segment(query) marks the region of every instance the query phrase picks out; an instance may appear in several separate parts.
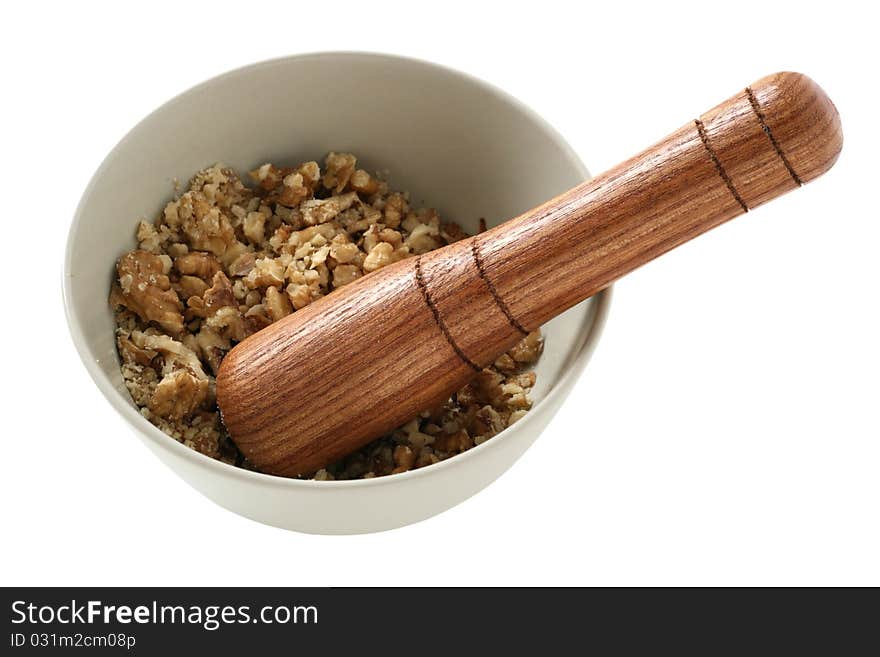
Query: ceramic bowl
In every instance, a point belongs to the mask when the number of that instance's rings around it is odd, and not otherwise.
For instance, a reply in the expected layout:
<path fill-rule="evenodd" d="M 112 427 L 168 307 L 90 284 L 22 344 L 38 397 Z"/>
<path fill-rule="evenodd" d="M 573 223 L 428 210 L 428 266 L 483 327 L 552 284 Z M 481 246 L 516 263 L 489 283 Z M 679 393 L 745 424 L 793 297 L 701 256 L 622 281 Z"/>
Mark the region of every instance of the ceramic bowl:
<path fill-rule="evenodd" d="M 533 407 L 526 417 L 490 440 L 462 454 L 426 468 L 369 480 L 326 482 L 294 480 L 247 471 L 204 457 L 161 432 L 138 413 L 122 381 L 114 340 L 114 321 L 107 299 L 116 259 L 135 246 L 134 230 L 140 217 L 154 218 L 172 196 L 174 179 L 187 181 L 195 171 L 219 161 L 244 172 L 263 162 L 289 163 L 322 158 L 330 150 L 354 152 L 365 169 L 388 171 L 393 188 L 409 190 L 412 200 L 439 209 L 441 216 L 475 232 L 480 216 L 493 226 L 554 196 L 589 177 L 586 168 L 562 138 L 536 114 L 500 90 L 464 74 L 426 62 L 392 56 L 357 53 L 321 53 L 266 61 L 221 75 L 178 95 L 137 124 L 103 161 L 82 196 L 69 233 L 64 268 L 64 300 L 72 337 L 87 369 L 111 405 L 125 418 L 137 436 L 164 462 L 193 487 L 224 508 L 260 522 L 297 531 L 332 534 L 374 532 L 423 520 L 462 502 L 500 476 L 532 444 L 565 399 L 586 364 L 599 336 L 611 295 L 607 289 L 545 325 L 546 347 L 538 365 Z"/>

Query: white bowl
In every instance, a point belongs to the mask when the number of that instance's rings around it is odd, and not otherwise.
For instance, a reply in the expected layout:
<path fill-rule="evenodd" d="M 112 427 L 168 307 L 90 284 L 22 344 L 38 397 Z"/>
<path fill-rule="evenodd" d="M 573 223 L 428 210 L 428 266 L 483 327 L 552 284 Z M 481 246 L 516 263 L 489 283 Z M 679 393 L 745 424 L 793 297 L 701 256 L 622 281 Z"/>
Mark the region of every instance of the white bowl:
<path fill-rule="evenodd" d="M 392 56 L 356 53 L 329 53 L 288 57 L 252 65 L 210 80 L 169 101 L 135 126 L 104 160 L 84 192 L 69 232 L 63 286 L 68 320 L 76 347 L 98 387 L 149 448 L 193 487 L 224 508 L 267 524 L 304 532 L 336 534 L 380 531 L 416 522 L 448 509 L 482 489 L 513 464 L 539 434 L 563 402 L 597 342 L 611 296 L 607 289 L 545 325 L 546 347 L 538 365 L 533 408 L 524 419 L 487 442 L 453 458 L 422 469 L 369 480 L 322 482 L 293 480 L 243 470 L 205 457 L 162 433 L 139 414 L 122 382 L 114 340 L 114 320 L 107 301 L 115 260 L 135 245 L 134 234 L 138 218 L 154 218 L 172 195 L 174 178 L 184 181 L 202 167 L 220 161 L 244 172 L 265 161 L 284 163 L 320 158 L 329 150 L 353 151 L 366 169 L 389 170 L 392 184 L 474 233 L 480 216 L 491 226 L 513 217 L 588 178 L 587 169 L 558 133 L 533 112 L 503 92 L 469 76 L 425 62 Z"/>

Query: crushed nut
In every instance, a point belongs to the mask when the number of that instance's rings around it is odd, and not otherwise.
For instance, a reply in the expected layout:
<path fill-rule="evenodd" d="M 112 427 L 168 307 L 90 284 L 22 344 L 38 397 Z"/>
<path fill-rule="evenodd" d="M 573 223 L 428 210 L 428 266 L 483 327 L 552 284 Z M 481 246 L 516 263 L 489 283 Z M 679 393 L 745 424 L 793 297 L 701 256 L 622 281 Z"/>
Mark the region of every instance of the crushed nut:
<path fill-rule="evenodd" d="M 332 152 L 327 155 L 325 162 L 326 171 L 323 177 L 323 184 L 325 188 L 329 189 L 338 194 L 345 188 L 355 170 L 356 158 L 351 153 L 338 153 Z"/>
<path fill-rule="evenodd" d="M 348 284 L 361 277 L 361 271 L 356 265 L 337 265 L 333 271 L 333 287 L 338 288 Z"/>
<path fill-rule="evenodd" d="M 364 195 L 368 196 L 376 193 L 379 189 L 379 181 L 375 179 L 366 171 L 358 169 L 351 176 L 349 180 L 349 186 L 354 190 Z"/>
<path fill-rule="evenodd" d="M 165 376 L 157 385 L 150 400 L 149 409 L 159 416 L 171 420 L 180 420 L 186 418 L 203 403 L 207 395 L 209 383 L 207 379 L 199 379 L 187 370 L 180 369 L 172 372 Z"/>
<path fill-rule="evenodd" d="M 266 293 L 266 307 L 273 322 L 279 320 L 292 312 L 291 304 L 286 295 L 280 293 L 278 289 L 274 287 L 268 287 Z"/>
<path fill-rule="evenodd" d="M 341 287 L 390 264 L 468 237 L 456 223 L 442 223 L 436 210 L 411 208 L 407 195 L 390 190 L 384 180 L 356 167 L 357 159 L 349 153 L 329 153 L 322 173 L 317 161 L 283 168 L 267 163 L 249 173 L 258 189 L 246 187 L 235 172 L 219 165 L 199 171 L 181 197 L 169 203 L 155 222 L 140 221 L 135 232 L 139 248 L 120 257 L 110 303 L 116 308 L 117 342 L 123 379 L 141 413 L 152 423 L 185 445 L 211 457 L 249 468 L 221 423 L 214 396 L 214 378 L 226 354 L 237 342 Z M 479 445 L 523 417 L 531 405 L 528 395 L 535 383 L 534 372 L 523 369 L 537 361 L 543 343 L 538 331 L 530 334 L 445 402 L 312 476 L 317 480 L 339 480 L 383 476 L 433 464 Z"/>
<path fill-rule="evenodd" d="M 529 334 L 512 349 L 508 353 L 513 360 L 520 365 L 531 364 L 535 363 L 538 359 L 543 348 L 543 341 L 541 337 L 540 331 L 534 331 Z"/>
<path fill-rule="evenodd" d="M 243 223 L 243 231 L 246 238 L 253 244 L 259 244 L 263 242 L 264 236 L 266 217 L 262 212 L 249 212 L 246 216 Z"/>
<path fill-rule="evenodd" d="M 303 202 L 300 207 L 303 221 L 307 226 L 312 226 L 325 223 L 330 221 L 337 217 L 337 215 L 351 207 L 353 203 L 358 200 L 356 192 L 351 192 L 340 196 L 335 196 L 321 200 L 311 200 Z"/>
<path fill-rule="evenodd" d="M 221 265 L 217 258 L 208 253 L 197 251 L 192 251 L 175 259 L 174 266 L 180 274 L 194 276 L 206 280 L 210 280 L 217 272 L 221 271 Z"/>
<path fill-rule="evenodd" d="M 142 250 L 135 250 L 122 256 L 117 263 L 117 284 L 111 294 L 111 304 L 115 306 L 124 306 L 138 315 L 144 322 L 157 324 L 173 335 L 179 335 L 183 330 L 182 304 L 176 292 L 172 289 L 170 279 L 166 274 L 164 261 L 158 256 Z"/>
<path fill-rule="evenodd" d="M 395 262 L 395 251 L 393 246 L 386 242 L 379 242 L 370 250 L 363 263 L 363 268 L 365 272 L 372 272 Z"/>

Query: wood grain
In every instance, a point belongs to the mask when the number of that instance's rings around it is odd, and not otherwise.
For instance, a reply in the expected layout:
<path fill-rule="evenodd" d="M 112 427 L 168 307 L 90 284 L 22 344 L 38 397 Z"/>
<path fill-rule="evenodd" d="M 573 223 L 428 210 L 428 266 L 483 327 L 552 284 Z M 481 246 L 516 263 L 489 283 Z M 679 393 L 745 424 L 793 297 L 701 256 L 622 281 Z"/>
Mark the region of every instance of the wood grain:
<path fill-rule="evenodd" d="M 841 122 L 828 96 L 805 75 L 780 72 L 764 78 L 619 166 L 486 233 L 382 269 L 275 323 L 236 346 L 226 357 L 217 378 L 217 400 L 231 436 L 248 459 L 265 472 L 290 476 L 309 473 L 341 457 L 448 397 L 523 335 L 641 265 L 708 230 L 822 174 L 832 166 L 842 146 Z"/>

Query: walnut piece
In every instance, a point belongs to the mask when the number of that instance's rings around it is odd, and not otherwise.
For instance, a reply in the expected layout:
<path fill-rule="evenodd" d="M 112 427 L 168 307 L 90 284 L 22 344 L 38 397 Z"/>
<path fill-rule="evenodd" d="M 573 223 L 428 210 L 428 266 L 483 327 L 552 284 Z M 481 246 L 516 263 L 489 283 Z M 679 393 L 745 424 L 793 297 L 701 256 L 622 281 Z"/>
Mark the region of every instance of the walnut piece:
<path fill-rule="evenodd" d="M 319 169 L 317 163 L 313 161 L 302 164 L 294 171 L 286 175 L 282 181 L 282 188 L 278 198 L 279 203 L 288 207 L 295 207 L 305 200 L 312 197 L 319 178 Z"/>
<path fill-rule="evenodd" d="M 187 370 L 182 369 L 171 372 L 160 381 L 155 390 L 149 404 L 150 410 L 161 417 L 173 420 L 179 420 L 185 418 L 197 409 L 206 400 L 209 383 L 207 379 L 199 379 Z"/>
<path fill-rule="evenodd" d="M 354 202 L 358 200 L 356 192 L 351 192 L 340 196 L 334 196 L 327 199 L 319 200 L 311 200 L 303 202 L 300 207 L 301 209 L 303 222 L 308 226 L 312 226 L 328 222 L 336 218 L 339 213 L 351 207 Z"/>
<path fill-rule="evenodd" d="M 193 251 L 178 257 L 174 260 L 174 266 L 180 274 L 194 276 L 206 280 L 210 280 L 218 272 L 222 269 L 221 264 L 214 255 L 203 252 Z"/>
<path fill-rule="evenodd" d="M 282 294 L 276 287 L 268 287 L 266 293 L 266 307 L 273 322 L 278 320 L 286 316 L 292 312 L 291 304 L 286 295 Z"/>
<path fill-rule="evenodd" d="M 345 188 L 355 170 L 356 163 L 356 159 L 351 153 L 338 153 L 332 152 L 327 155 L 325 162 L 326 171 L 323 177 L 323 186 L 338 194 Z"/>
<path fill-rule="evenodd" d="M 123 255 L 116 264 L 118 287 L 112 297 L 112 303 L 124 306 L 135 313 L 145 322 L 154 322 L 173 335 L 179 335 L 183 330 L 182 305 L 177 293 L 173 290 L 165 268 L 165 263 L 161 257 L 142 250 L 136 250 Z"/>
<path fill-rule="evenodd" d="M 515 362 L 521 365 L 535 363 L 540 355 L 543 348 L 543 340 L 542 342 L 540 331 L 534 331 L 530 333 L 521 341 L 507 352 Z"/>
<path fill-rule="evenodd" d="M 353 172 L 349 180 L 349 185 L 353 190 L 365 195 L 371 195 L 376 193 L 380 189 L 379 181 L 371 176 L 366 170 L 359 169 Z"/>
<path fill-rule="evenodd" d="M 166 374 L 176 369 L 186 369 L 200 379 L 207 379 L 201 364 L 196 354 L 184 344 L 166 335 L 149 333 L 136 330 L 131 333 L 131 340 L 139 349 L 158 351 L 164 358 L 162 373 Z"/>
<path fill-rule="evenodd" d="M 212 207 L 202 195 L 196 192 L 189 192 L 182 197 L 178 203 L 177 214 L 180 220 L 180 227 L 186 235 L 192 248 L 202 251 L 207 251 L 216 255 L 222 255 L 235 240 L 234 230 L 228 218 L 216 207 Z"/>

